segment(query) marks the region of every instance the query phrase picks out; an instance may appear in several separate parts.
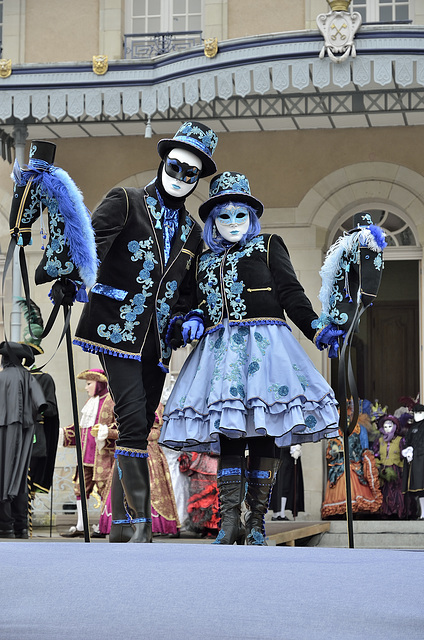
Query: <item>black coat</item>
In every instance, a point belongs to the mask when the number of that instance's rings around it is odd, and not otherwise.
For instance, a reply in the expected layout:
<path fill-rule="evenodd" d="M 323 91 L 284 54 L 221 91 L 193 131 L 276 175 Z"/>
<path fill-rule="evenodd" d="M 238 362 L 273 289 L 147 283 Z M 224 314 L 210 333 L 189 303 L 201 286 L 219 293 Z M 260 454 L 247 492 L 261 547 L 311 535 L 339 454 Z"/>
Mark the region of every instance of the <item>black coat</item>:
<path fill-rule="evenodd" d="M 236 244 L 219 256 L 208 250 L 199 259 L 197 271 L 197 286 L 198 306 L 204 313 L 205 330 L 212 330 L 221 324 L 224 317 L 228 317 L 231 324 L 256 323 L 282 323 L 288 317 L 309 339 L 313 339 L 315 332 L 310 323 L 318 317 L 296 276 L 285 244 L 278 235 L 260 234 L 243 246 Z"/>
<path fill-rule="evenodd" d="M 26 491 L 28 470 L 33 443 L 34 429 L 37 413 L 46 409 L 47 406 L 43 392 L 40 386 L 33 376 L 23 366 L 6 366 L 0 373 L 0 462 L 0 501 L 9 500 Z"/>
<path fill-rule="evenodd" d="M 145 339 L 152 322 L 156 341 L 159 361 L 166 366 L 171 356 L 171 350 L 165 342 L 169 319 L 174 315 L 187 313 L 193 306 L 195 290 L 195 259 L 202 249 L 200 227 L 183 207 L 180 211 L 180 221 L 178 230 L 174 237 L 168 263 L 164 265 L 164 246 L 161 213 L 161 209 L 156 197 L 155 185 L 151 184 L 143 189 L 127 188 L 115 188 L 110 191 L 93 214 L 92 220 L 100 265 L 96 284 L 92 289 L 78 325 L 74 342 L 87 351 L 105 353 L 122 357 L 140 359 Z"/>
<path fill-rule="evenodd" d="M 405 462 L 403 473 L 403 493 L 411 492 L 418 496 L 424 496 L 424 421 L 414 422 L 409 429 L 406 435 L 404 448 L 411 446 L 413 447 L 413 458 L 410 464 Z"/>

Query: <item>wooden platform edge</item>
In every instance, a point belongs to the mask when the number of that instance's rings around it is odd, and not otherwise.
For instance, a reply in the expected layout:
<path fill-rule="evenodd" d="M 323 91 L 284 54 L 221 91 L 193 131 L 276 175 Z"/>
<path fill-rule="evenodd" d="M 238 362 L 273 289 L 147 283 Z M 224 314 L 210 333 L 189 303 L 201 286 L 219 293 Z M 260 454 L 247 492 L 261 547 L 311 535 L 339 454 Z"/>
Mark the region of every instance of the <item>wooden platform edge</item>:
<path fill-rule="evenodd" d="M 327 532 L 330 530 L 330 522 L 322 522 L 320 523 L 315 523 L 311 525 L 306 525 L 298 528 L 280 532 L 268 536 L 268 541 L 275 545 L 286 544 L 289 546 L 295 546 L 295 540 L 297 540 Z"/>

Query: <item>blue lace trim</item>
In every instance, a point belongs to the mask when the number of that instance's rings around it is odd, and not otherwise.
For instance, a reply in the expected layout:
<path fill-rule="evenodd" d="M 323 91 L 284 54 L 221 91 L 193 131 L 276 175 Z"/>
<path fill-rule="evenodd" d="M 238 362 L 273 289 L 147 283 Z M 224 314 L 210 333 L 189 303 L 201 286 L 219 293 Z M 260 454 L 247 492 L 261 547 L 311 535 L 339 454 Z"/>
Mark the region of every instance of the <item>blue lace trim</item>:
<path fill-rule="evenodd" d="M 131 524 L 131 520 L 128 515 L 127 519 L 123 520 L 112 520 L 112 524 L 120 525 L 121 524 Z"/>
<path fill-rule="evenodd" d="M 119 455 L 127 456 L 128 457 L 147 458 L 149 457 L 148 452 L 144 450 L 133 449 L 124 447 L 116 447 L 114 454 L 115 459 Z"/>
<path fill-rule="evenodd" d="M 152 518 L 133 518 L 135 519 L 131 519 L 131 524 L 144 523 L 150 523 L 152 522 Z"/>
<path fill-rule="evenodd" d="M 141 361 L 141 354 L 131 354 L 113 350 L 108 347 L 104 347 L 100 345 L 94 344 L 78 339 L 74 339 L 73 344 L 81 347 L 84 352 L 93 353 L 93 354 L 102 353 L 126 359 L 132 359 L 136 360 Z"/>
<path fill-rule="evenodd" d="M 217 471 L 217 478 L 219 478 L 225 476 L 239 476 L 243 473 L 241 468 L 224 468 Z"/>
<path fill-rule="evenodd" d="M 204 316 L 204 312 L 202 310 L 198 309 L 194 309 L 186 314 L 184 317 L 184 321 L 186 321 L 193 317 L 195 317 L 203 321 Z"/>
<path fill-rule="evenodd" d="M 127 295 L 129 291 L 122 290 L 108 285 L 100 284 L 102 283 L 97 283 L 92 287 L 91 292 L 106 296 L 119 301 L 123 301 Z"/>
<path fill-rule="evenodd" d="M 249 320 L 239 321 L 229 320 L 229 326 L 249 326 L 270 325 L 274 325 L 283 326 L 287 327 L 290 332 L 292 332 L 292 330 L 288 324 L 282 320 L 260 319 L 255 320 Z M 204 335 L 212 333 L 222 328 L 224 324 L 220 323 L 210 328 L 205 330 Z"/>
<path fill-rule="evenodd" d="M 247 477 L 251 479 L 271 479 L 272 477 L 272 473 L 271 471 L 261 470 L 247 470 L 246 473 Z"/>

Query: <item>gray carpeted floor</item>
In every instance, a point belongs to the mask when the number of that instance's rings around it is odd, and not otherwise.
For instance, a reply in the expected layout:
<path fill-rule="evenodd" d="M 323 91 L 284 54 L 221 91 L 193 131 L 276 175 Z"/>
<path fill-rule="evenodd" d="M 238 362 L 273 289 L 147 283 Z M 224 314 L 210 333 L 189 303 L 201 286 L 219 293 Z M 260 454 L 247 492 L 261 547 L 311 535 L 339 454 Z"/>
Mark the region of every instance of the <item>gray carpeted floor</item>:
<path fill-rule="evenodd" d="M 177 544 L 130 545 L 57 543 L 0 542 L 0 640 L 105 640 L 109 638 L 155 640 L 243 640 L 331 640 L 335 639 L 412 640 L 424 638 L 424 553 L 419 551 L 344 549 L 289 547 L 248 547 Z"/>

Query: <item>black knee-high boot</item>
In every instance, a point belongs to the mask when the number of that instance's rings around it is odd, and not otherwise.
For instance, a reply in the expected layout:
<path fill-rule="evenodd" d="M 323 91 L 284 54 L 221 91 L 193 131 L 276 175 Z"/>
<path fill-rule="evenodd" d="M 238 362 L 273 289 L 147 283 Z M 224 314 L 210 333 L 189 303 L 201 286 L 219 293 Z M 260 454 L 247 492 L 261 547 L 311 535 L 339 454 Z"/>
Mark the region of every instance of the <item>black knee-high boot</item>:
<path fill-rule="evenodd" d="M 150 492 L 150 481 L 147 457 L 148 457 L 147 451 L 131 449 L 120 447 L 115 452 L 116 458 L 116 462 L 124 491 L 127 508 L 131 521 L 134 532 L 129 542 L 138 543 L 148 543 L 152 542 L 152 526 Z"/>
<path fill-rule="evenodd" d="M 245 536 L 245 531 L 240 519 L 241 515 L 241 505 L 244 499 L 246 491 L 245 468 L 245 457 L 244 456 L 221 456 L 219 461 L 217 477 L 217 483 L 219 491 L 220 514 L 221 520 L 220 531 L 216 539 L 212 544 L 220 544 L 231 545 L 235 542 L 238 544 L 244 544 Z"/>
<path fill-rule="evenodd" d="M 117 463 L 115 462 L 112 479 L 111 492 L 112 523 L 109 535 L 109 542 L 114 543 L 124 543 L 130 540 L 134 533 L 134 529 L 132 525 L 130 516 L 126 509 L 124 491 L 119 476 Z"/>
<path fill-rule="evenodd" d="M 246 540 L 248 545 L 267 546 L 265 538 L 265 516 L 267 512 L 276 475 L 280 463 L 279 459 L 261 457 L 249 456 L 247 473 L 248 485 L 246 500 L 249 509 L 246 514 Z"/>

